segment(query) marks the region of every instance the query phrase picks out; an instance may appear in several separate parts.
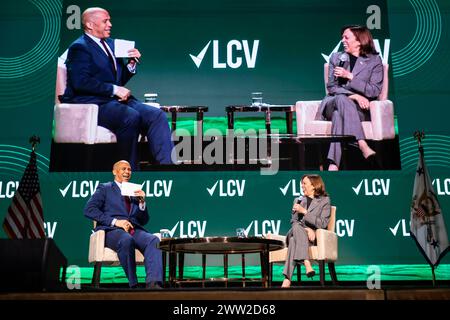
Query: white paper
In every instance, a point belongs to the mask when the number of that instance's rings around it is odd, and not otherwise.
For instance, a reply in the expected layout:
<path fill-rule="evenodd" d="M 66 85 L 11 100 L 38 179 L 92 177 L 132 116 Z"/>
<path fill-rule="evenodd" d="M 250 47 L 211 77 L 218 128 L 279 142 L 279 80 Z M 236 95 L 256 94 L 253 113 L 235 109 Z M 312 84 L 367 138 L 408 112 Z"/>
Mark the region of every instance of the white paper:
<path fill-rule="evenodd" d="M 143 189 L 141 188 L 143 187 L 139 184 L 132 183 L 126 182 L 122 182 L 121 193 L 121 195 L 126 196 L 135 196 L 135 191 Z"/>
<path fill-rule="evenodd" d="M 115 57 L 122 58 L 128 57 L 128 52 L 129 50 L 134 48 L 135 46 L 135 41 L 131 41 L 120 39 L 115 39 L 114 48 L 114 53 Z"/>

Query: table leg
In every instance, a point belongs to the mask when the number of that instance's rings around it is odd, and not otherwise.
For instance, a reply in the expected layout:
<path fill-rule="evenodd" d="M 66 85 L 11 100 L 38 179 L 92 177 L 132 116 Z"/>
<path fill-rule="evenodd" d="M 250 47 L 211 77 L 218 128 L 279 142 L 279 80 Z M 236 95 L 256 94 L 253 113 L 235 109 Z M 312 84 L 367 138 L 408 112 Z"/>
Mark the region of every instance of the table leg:
<path fill-rule="evenodd" d="M 183 280 L 184 276 L 184 253 L 179 253 L 178 256 L 178 266 L 179 270 L 178 272 L 179 276 L 179 280 Z"/>
<path fill-rule="evenodd" d="M 228 254 L 224 254 L 224 273 L 225 283 L 225 287 L 228 287 Z"/>
<path fill-rule="evenodd" d="M 287 133 L 289 134 L 293 134 L 293 111 L 289 111 L 287 112 L 286 113 L 286 125 Z"/>
<path fill-rule="evenodd" d="M 176 276 L 176 263 L 177 257 L 176 252 L 174 252 L 173 248 L 170 244 L 169 249 L 169 284 L 172 288 L 173 287 L 175 286 Z"/>
<path fill-rule="evenodd" d="M 198 110 L 197 113 L 197 119 L 196 117 L 197 123 L 196 122 L 197 127 L 196 134 L 196 138 L 199 143 L 201 152 L 199 152 L 198 157 L 199 164 L 200 163 L 202 163 L 202 159 L 203 141 L 203 112 L 202 110 Z"/>
<path fill-rule="evenodd" d="M 176 131 L 177 111 L 172 111 L 171 114 L 172 120 L 171 118 L 172 132 L 174 132 Z"/>
<path fill-rule="evenodd" d="M 245 280 L 246 282 L 245 266 L 245 254 L 243 254 L 241 255 L 242 265 L 242 273 L 243 283 L 243 287 L 247 286 L 246 285 Z"/>
<path fill-rule="evenodd" d="M 202 281 L 203 279 L 202 283 L 202 287 L 205 287 L 206 273 L 206 254 L 202 254 Z"/>
<path fill-rule="evenodd" d="M 234 128 L 234 112 L 232 111 L 228 111 L 227 114 L 228 124 L 228 128 L 229 130 L 233 130 Z"/>
<path fill-rule="evenodd" d="M 269 265 L 268 267 L 269 250 L 269 246 L 267 245 L 266 244 L 260 254 L 261 273 L 262 279 L 262 285 L 264 288 L 268 288 L 268 271 Z"/>
<path fill-rule="evenodd" d="M 269 108 L 266 112 L 265 110 L 265 122 L 267 134 L 270 134 L 271 132 L 271 113 Z"/>
<path fill-rule="evenodd" d="M 162 276 L 164 277 L 162 278 L 163 286 L 165 285 L 166 279 L 166 273 L 167 259 L 167 255 L 165 251 L 163 251 L 161 252 L 162 256 L 163 273 Z"/>

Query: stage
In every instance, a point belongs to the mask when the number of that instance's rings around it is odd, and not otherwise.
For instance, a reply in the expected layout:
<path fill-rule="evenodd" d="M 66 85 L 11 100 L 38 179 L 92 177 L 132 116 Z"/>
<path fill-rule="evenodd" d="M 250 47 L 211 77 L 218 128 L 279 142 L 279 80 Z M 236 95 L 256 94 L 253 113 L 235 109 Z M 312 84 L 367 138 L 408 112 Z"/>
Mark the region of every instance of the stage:
<path fill-rule="evenodd" d="M 439 281 L 435 287 L 431 286 L 431 282 L 405 281 L 401 282 L 395 281 L 379 288 L 369 289 L 365 285 L 351 282 L 337 286 L 293 286 L 289 288 L 281 288 L 278 282 L 272 288 L 249 287 L 208 287 L 204 288 L 190 287 L 154 289 L 139 288 L 135 289 L 128 288 L 124 285 L 106 286 L 99 288 L 94 288 L 90 286 L 83 286 L 79 289 L 63 290 L 48 292 L 0 292 L 0 301 L 10 300 L 103 300 L 107 301 L 114 300 L 204 300 L 227 301 L 250 300 L 254 301 L 259 300 L 273 301 L 294 300 L 374 300 L 382 301 L 407 300 L 450 300 L 450 281 Z"/>

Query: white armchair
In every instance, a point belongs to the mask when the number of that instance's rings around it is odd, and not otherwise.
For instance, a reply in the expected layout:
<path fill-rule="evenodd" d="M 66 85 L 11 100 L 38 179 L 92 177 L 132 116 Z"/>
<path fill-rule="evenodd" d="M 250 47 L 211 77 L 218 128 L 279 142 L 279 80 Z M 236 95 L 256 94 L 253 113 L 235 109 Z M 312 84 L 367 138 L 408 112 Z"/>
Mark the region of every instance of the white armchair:
<path fill-rule="evenodd" d="M 105 246 L 105 230 L 99 230 L 91 234 L 90 238 L 89 247 L 89 253 L 88 257 L 89 263 L 94 263 L 94 270 L 92 280 L 92 285 L 95 287 L 99 287 L 100 283 L 101 273 L 101 269 L 103 265 L 116 266 L 120 265 L 120 262 L 117 253 L 113 250 Z M 140 251 L 136 249 L 135 251 L 136 263 L 138 265 L 143 265 L 144 261 L 144 257 Z M 163 272 L 165 269 L 165 259 L 163 259 Z M 160 234 L 158 233 L 153 234 L 160 238 Z M 95 228 L 95 222 L 94 225 Z"/>
<path fill-rule="evenodd" d="M 116 137 L 111 131 L 97 124 L 98 110 L 98 105 L 94 104 L 76 104 L 60 103 L 58 96 L 63 94 L 66 88 L 67 72 L 65 63 L 64 55 L 58 58 L 55 98 L 54 115 L 54 142 L 59 143 L 80 143 L 85 144 L 108 143 L 113 143 L 117 142 Z"/>
<path fill-rule="evenodd" d="M 388 100 L 388 73 L 389 65 L 384 64 L 384 78 L 382 90 L 377 100 L 370 102 L 370 112 L 371 120 L 361 122 L 366 139 L 371 140 L 395 139 L 394 114 L 394 109 L 392 101 Z M 331 134 L 331 121 L 315 120 L 316 114 L 321 102 L 319 99 L 315 101 L 296 101 L 297 134 Z M 324 64 L 324 74 L 325 88 L 328 78 L 328 64 Z"/>
<path fill-rule="evenodd" d="M 320 282 L 323 287 L 325 284 L 325 262 L 327 262 L 330 275 L 333 285 L 337 285 L 338 281 L 335 269 L 335 262 L 338 258 L 338 238 L 335 232 L 336 218 L 336 206 L 331 206 L 331 214 L 327 229 L 316 229 L 316 244 L 309 247 L 309 254 L 311 262 L 315 261 L 319 264 Z M 279 250 L 273 251 L 269 253 L 269 263 L 270 281 L 272 283 L 273 263 L 284 263 L 286 260 L 288 248 L 286 247 Z M 286 243 L 286 236 L 280 235 L 274 235 L 269 233 L 266 238 L 280 240 Z M 297 280 L 299 284 L 301 279 L 300 264 L 297 264 Z"/>

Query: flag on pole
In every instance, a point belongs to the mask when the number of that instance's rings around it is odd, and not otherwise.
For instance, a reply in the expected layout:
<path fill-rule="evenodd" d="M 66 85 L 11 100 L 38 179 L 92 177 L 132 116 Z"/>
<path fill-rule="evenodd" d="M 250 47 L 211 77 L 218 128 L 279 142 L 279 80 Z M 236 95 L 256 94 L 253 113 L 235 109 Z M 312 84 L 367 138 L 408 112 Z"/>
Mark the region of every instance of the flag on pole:
<path fill-rule="evenodd" d="M 410 228 L 410 233 L 416 242 L 420 250 L 428 262 L 433 268 L 437 266 L 446 253 L 450 248 L 444 219 L 442 213 L 438 200 L 434 191 L 424 159 L 423 151 L 423 147 L 419 145 L 419 158 L 415 177 L 412 204 L 411 205 L 410 219 L 411 223 Z"/>
<path fill-rule="evenodd" d="M 3 223 L 3 227 L 7 235 L 12 239 L 28 239 L 45 238 L 42 202 L 40 192 L 40 185 L 37 171 L 36 156 L 34 148 L 31 153 L 29 162 L 21 179 L 19 186 L 13 198 Z"/>

